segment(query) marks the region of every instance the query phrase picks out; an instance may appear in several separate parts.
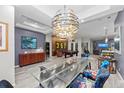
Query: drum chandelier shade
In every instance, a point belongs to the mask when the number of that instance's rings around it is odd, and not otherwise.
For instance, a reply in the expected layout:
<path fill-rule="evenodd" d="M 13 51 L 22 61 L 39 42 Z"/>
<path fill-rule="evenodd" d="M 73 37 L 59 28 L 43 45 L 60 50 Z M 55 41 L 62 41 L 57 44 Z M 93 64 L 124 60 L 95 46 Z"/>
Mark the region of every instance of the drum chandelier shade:
<path fill-rule="evenodd" d="M 73 38 L 77 32 L 79 28 L 79 26 L 78 17 L 74 14 L 73 10 L 69 9 L 67 11 L 65 6 L 64 5 L 64 10 L 63 11 L 61 10 L 58 11 L 52 20 L 52 24 L 53 30 L 55 35 L 61 38 Z"/>

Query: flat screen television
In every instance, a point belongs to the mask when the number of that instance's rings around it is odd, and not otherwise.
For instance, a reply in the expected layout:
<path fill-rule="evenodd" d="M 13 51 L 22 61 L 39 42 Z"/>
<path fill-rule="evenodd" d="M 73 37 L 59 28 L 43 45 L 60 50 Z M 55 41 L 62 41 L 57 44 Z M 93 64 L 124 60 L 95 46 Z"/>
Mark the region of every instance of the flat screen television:
<path fill-rule="evenodd" d="M 98 46 L 98 48 L 108 48 L 109 47 L 107 43 L 99 43 Z"/>
<path fill-rule="evenodd" d="M 37 47 L 37 38 L 36 37 L 26 36 L 22 36 L 21 39 L 21 48 L 24 49 L 36 49 Z"/>

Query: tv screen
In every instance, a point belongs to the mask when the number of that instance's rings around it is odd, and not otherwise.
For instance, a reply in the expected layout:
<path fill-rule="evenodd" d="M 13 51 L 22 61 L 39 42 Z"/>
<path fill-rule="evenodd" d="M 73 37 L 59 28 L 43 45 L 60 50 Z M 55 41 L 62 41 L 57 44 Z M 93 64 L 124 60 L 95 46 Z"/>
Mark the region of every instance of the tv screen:
<path fill-rule="evenodd" d="M 97 47 L 102 48 L 108 48 L 108 44 L 104 43 L 101 43 L 97 45 L 99 46 Z"/>
<path fill-rule="evenodd" d="M 35 37 L 26 36 L 22 36 L 21 39 L 21 45 L 22 49 L 36 49 L 37 47 L 37 38 Z"/>

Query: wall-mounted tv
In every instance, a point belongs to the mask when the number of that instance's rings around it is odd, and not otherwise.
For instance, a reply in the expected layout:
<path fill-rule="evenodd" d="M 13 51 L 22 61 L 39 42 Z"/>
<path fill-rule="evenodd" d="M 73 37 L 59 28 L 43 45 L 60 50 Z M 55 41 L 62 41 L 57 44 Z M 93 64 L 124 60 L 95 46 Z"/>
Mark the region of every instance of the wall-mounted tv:
<path fill-rule="evenodd" d="M 107 43 L 99 43 L 98 46 L 98 48 L 108 48 L 109 47 Z"/>
<path fill-rule="evenodd" d="M 37 38 L 36 37 L 26 36 L 22 36 L 21 39 L 21 48 L 24 49 L 36 49 L 37 47 Z"/>

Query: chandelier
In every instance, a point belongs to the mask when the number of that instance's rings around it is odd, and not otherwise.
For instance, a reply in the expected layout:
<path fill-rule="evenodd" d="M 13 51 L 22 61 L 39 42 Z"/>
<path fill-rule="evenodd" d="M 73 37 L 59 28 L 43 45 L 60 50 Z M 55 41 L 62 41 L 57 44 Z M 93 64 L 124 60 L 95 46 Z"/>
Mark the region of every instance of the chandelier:
<path fill-rule="evenodd" d="M 64 10 L 61 10 L 57 11 L 57 12 L 52 21 L 52 25 L 54 33 L 57 37 L 64 38 L 72 38 L 70 39 L 74 38 L 79 28 L 79 26 L 78 17 L 74 14 L 73 10 L 69 9 L 67 11 L 66 6 L 64 6 Z"/>

